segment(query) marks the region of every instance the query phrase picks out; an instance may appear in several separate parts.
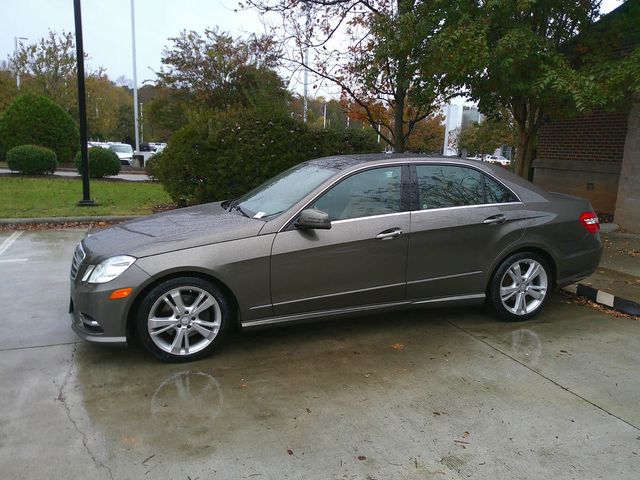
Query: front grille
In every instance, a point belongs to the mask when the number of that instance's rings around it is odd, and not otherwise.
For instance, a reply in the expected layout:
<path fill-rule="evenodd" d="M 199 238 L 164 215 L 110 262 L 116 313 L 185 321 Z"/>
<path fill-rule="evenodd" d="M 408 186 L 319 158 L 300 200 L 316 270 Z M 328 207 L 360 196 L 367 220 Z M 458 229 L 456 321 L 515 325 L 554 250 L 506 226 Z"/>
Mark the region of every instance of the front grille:
<path fill-rule="evenodd" d="M 81 265 L 84 260 L 86 255 L 82 247 L 82 243 L 78 243 L 73 256 L 70 275 L 72 280 L 75 280 L 78 274 Z"/>

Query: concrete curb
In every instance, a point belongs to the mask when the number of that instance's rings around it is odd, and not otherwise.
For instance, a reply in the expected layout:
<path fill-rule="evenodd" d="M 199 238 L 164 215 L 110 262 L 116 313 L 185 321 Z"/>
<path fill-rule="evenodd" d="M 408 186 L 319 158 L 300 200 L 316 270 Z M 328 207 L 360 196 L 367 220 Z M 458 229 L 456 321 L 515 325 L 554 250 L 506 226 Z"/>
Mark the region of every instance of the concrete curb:
<path fill-rule="evenodd" d="M 622 313 L 635 316 L 640 316 L 640 303 L 622 298 L 584 284 L 579 283 L 564 287 L 563 290 L 568 292 L 613 309 Z"/>
<path fill-rule="evenodd" d="M 603 233 L 610 233 L 615 232 L 620 229 L 619 228 L 618 224 L 612 223 L 602 223 L 604 224 L 600 224 L 600 232 Z"/>
<path fill-rule="evenodd" d="M 95 222 L 102 222 L 125 221 L 140 218 L 143 216 L 84 216 L 82 217 L 53 217 L 31 218 L 8 218 L 0 219 L 0 225 L 12 225 L 43 224 L 47 223 L 54 224 L 61 224 L 71 222 L 78 222 L 82 223 Z"/>

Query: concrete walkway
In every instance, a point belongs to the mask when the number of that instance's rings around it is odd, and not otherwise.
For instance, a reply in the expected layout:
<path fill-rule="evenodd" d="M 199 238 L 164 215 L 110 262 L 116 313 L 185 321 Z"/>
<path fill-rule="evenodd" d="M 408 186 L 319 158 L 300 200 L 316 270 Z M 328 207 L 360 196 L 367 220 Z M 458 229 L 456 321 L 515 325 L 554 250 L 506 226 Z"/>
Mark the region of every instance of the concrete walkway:
<path fill-rule="evenodd" d="M 604 251 L 600 266 L 594 274 L 580 283 L 625 299 L 640 303 L 640 235 L 620 232 L 603 233 Z"/>
<path fill-rule="evenodd" d="M 143 173 L 122 173 L 116 176 L 108 177 L 106 178 L 115 178 L 123 180 L 132 181 L 146 181 L 151 180 L 149 176 Z M 67 177 L 71 177 L 76 178 L 81 176 L 75 171 L 69 170 L 58 170 L 53 174 L 56 176 Z M 16 173 L 6 168 L 0 168 L 0 174 L 7 174 Z M 17 176 L 19 174 L 14 174 Z"/>

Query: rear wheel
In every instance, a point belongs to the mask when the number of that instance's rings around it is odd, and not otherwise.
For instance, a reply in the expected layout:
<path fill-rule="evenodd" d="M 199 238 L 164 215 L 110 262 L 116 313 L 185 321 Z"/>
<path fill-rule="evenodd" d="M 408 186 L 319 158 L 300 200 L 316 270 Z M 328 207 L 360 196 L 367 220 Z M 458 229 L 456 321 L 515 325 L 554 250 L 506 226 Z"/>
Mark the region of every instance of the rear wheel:
<path fill-rule="evenodd" d="M 181 277 L 168 280 L 153 288 L 145 297 L 138 312 L 137 329 L 141 342 L 145 348 L 162 361 L 173 362 L 180 362 L 196 360 L 209 355 L 221 341 L 231 322 L 231 311 L 229 302 L 221 290 L 208 281 L 195 277 Z"/>
<path fill-rule="evenodd" d="M 546 258 L 536 253 L 530 252 L 522 252 L 512 255 L 503 261 L 494 274 L 489 287 L 488 296 L 490 304 L 498 316 L 507 321 L 522 321 L 531 318 L 540 312 L 547 300 L 553 284 L 552 271 Z"/>

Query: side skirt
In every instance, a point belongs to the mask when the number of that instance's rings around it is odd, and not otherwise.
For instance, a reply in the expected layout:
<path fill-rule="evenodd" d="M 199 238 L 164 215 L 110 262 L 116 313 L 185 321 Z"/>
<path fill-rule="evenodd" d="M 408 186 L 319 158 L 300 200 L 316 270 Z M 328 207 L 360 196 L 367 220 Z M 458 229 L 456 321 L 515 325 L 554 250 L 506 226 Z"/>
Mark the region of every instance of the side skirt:
<path fill-rule="evenodd" d="M 397 310 L 414 306 L 421 307 L 436 306 L 445 305 L 453 303 L 458 304 L 476 304 L 481 303 L 486 298 L 484 293 L 443 297 L 419 300 L 394 302 L 381 304 L 376 304 L 319 311 L 310 312 L 265 318 L 240 323 L 243 329 L 248 329 L 278 324 L 291 323 L 313 319 L 319 319 L 345 316 L 373 311 L 386 310 Z"/>

